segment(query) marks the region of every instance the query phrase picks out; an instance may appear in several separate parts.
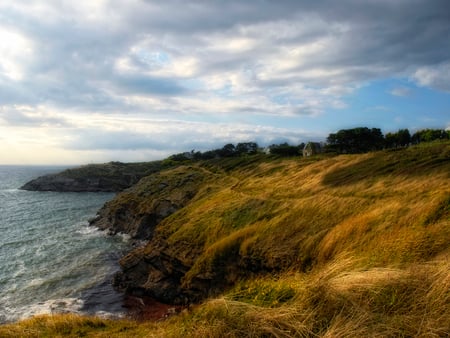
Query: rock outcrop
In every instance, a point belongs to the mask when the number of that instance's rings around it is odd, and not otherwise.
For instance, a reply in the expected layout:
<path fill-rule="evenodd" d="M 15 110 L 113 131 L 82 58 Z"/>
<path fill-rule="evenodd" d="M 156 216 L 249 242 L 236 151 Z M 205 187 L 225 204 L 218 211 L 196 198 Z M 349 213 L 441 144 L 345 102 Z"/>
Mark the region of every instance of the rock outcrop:
<path fill-rule="evenodd" d="M 133 251 L 121 259 L 120 263 L 122 271 L 116 274 L 112 284 L 119 290 L 131 295 L 140 297 L 147 296 L 169 304 L 185 305 L 192 301 L 187 291 L 182 289 L 182 279 L 190 267 L 175 256 L 171 255 L 166 243 L 162 242 L 152 241 L 149 246 L 139 248 Z"/>
<path fill-rule="evenodd" d="M 98 178 L 99 177 L 77 178 L 73 178 L 65 176 L 62 174 L 52 174 L 48 175 L 42 176 L 27 183 L 21 187 L 22 190 L 41 191 L 75 192 L 111 192 L 123 189 L 128 186 L 128 182 L 113 182 Z"/>
<path fill-rule="evenodd" d="M 35 179 L 27 183 L 20 188 L 24 190 L 41 191 L 74 192 L 117 192 L 127 188 L 138 182 L 143 177 L 158 171 L 165 167 L 164 163 L 159 160 L 154 162 L 140 163 L 130 163 L 112 162 L 104 164 L 93 164 L 65 170 L 59 173 L 42 176 Z"/>
<path fill-rule="evenodd" d="M 146 240 L 151 239 L 155 228 L 161 221 L 183 207 L 194 197 L 201 185 L 207 178 L 204 172 L 198 169 L 192 168 L 181 167 L 147 176 L 134 186 L 121 192 L 112 200 L 106 203 L 99 211 L 96 217 L 89 223 L 103 230 L 108 230 L 110 234 L 124 233 L 130 235 L 133 239 Z"/>
<path fill-rule="evenodd" d="M 213 174 L 198 167 L 188 167 L 183 166 L 151 175 L 144 178 L 136 185 L 120 193 L 111 201 L 106 203 L 100 210 L 96 218 L 91 221 L 91 225 L 106 230 L 111 234 L 124 233 L 137 240 L 146 241 L 147 244 L 134 250 L 120 260 L 122 271 L 115 276 L 113 283 L 118 289 L 135 296 L 149 296 L 157 300 L 173 304 L 185 304 L 194 298 L 181 288 L 181 280 L 191 267 L 192 263 L 179 257 L 167 244 L 162 236 L 155 234 L 155 229 L 161 221 L 167 218 L 191 202 L 203 185 L 209 181 Z"/>

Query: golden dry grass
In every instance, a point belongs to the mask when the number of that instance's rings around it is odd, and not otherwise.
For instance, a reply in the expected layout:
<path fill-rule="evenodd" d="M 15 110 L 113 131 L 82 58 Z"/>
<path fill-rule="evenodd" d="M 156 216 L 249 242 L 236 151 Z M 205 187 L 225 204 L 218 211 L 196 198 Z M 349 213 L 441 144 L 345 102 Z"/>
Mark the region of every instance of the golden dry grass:
<path fill-rule="evenodd" d="M 124 337 L 143 336 L 178 337 L 442 337 L 450 336 L 450 142 L 422 145 L 399 151 L 317 158 L 243 162 L 230 160 L 200 165 L 202 170 L 215 173 L 214 178 L 205 184 L 190 204 L 161 223 L 156 233 L 169 244 L 170 252 L 192 267 L 182 281 L 186 287 L 199 275 L 207 275 L 229 287 L 225 292 L 164 323 L 140 323 L 65 316 L 40 318 L 0 327 L 0 336 L 23 336 L 36 337 L 72 335 Z M 256 265 L 260 272 L 249 273 Z"/>

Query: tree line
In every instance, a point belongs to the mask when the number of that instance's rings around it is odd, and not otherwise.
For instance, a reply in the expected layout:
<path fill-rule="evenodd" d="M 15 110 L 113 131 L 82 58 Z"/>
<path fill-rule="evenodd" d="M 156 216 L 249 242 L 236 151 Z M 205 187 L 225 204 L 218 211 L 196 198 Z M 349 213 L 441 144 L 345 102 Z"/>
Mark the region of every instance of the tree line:
<path fill-rule="evenodd" d="M 215 149 L 203 152 L 199 151 L 192 150 L 191 152 L 187 152 L 171 155 L 168 159 L 173 161 L 194 160 L 205 160 L 217 158 L 235 157 L 245 155 L 253 155 L 258 153 L 259 149 L 257 142 L 243 142 L 236 145 L 229 143 L 220 148 Z"/>
<path fill-rule="evenodd" d="M 335 133 L 330 133 L 326 140 L 323 151 L 329 153 L 362 153 L 384 149 L 391 149 L 395 148 L 406 147 L 412 144 L 418 144 L 422 142 L 430 142 L 436 140 L 441 140 L 450 139 L 450 131 L 439 129 L 427 129 L 417 130 L 412 136 L 408 129 L 400 129 L 396 132 L 388 132 L 385 136 L 379 128 L 357 127 L 359 128 L 343 129 Z M 173 161 L 196 160 L 205 160 L 217 158 L 222 158 L 252 155 L 263 152 L 256 142 L 242 142 L 235 145 L 231 143 L 226 144 L 223 147 L 203 152 L 194 150 L 187 152 L 172 155 L 168 159 Z M 300 156 L 306 144 L 291 145 L 286 142 L 279 144 L 273 144 L 266 148 L 270 154 L 286 157 L 291 156 Z"/>
<path fill-rule="evenodd" d="M 338 132 L 329 134 L 326 144 L 325 151 L 329 152 L 344 153 L 362 153 L 376 150 L 397 148 L 404 147 L 414 144 L 418 144 L 422 142 L 429 142 L 437 140 L 443 140 L 450 139 L 450 132 L 442 129 L 427 129 L 417 130 L 412 136 L 408 129 L 401 129 L 396 132 L 389 132 L 384 136 L 379 128 L 357 127 L 359 128 L 345 129 L 339 130 Z"/>

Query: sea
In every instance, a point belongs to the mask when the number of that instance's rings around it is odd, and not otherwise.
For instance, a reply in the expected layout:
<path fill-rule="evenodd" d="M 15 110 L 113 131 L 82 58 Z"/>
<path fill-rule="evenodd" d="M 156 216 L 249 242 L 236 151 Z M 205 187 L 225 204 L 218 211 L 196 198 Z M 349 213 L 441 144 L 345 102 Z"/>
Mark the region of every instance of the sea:
<path fill-rule="evenodd" d="M 0 324 L 27 318 L 35 315 L 67 312 L 83 314 L 91 314 L 108 317 L 121 317 L 124 313 L 123 296 L 111 287 L 112 276 L 119 270 L 118 260 L 130 247 L 130 240 L 125 236 L 110 236 L 104 232 L 89 226 L 89 221 L 103 204 L 114 197 L 114 193 L 69 193 L 24 191 L 19 189 L 26 182 L 41 175 L 61 171 L 65 167 L 31 166 L 0 166 Z"/>

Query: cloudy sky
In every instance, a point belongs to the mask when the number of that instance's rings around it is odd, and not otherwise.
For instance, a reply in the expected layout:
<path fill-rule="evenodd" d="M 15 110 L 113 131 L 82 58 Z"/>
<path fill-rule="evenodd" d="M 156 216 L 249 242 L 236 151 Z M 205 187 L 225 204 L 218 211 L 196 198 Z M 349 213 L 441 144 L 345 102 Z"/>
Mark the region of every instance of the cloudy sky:
<path fill-rule="evenodd" d="M 262 145 L 287 141 L 292 144 L 310 140 L 324 140 L 330 132 L 358 126 L 377 127 L 386 132 L 400 129 L 450 128 L 450 0 L 444 0 L 251 0 L 193 1 L 171 0 L 76 0 L 0 0 L 0 164 L 77 164 L 115 160 L 136 161 L 159 159 L 175 152 L 213 149 L 229 142 L 255 141 Z"/>

